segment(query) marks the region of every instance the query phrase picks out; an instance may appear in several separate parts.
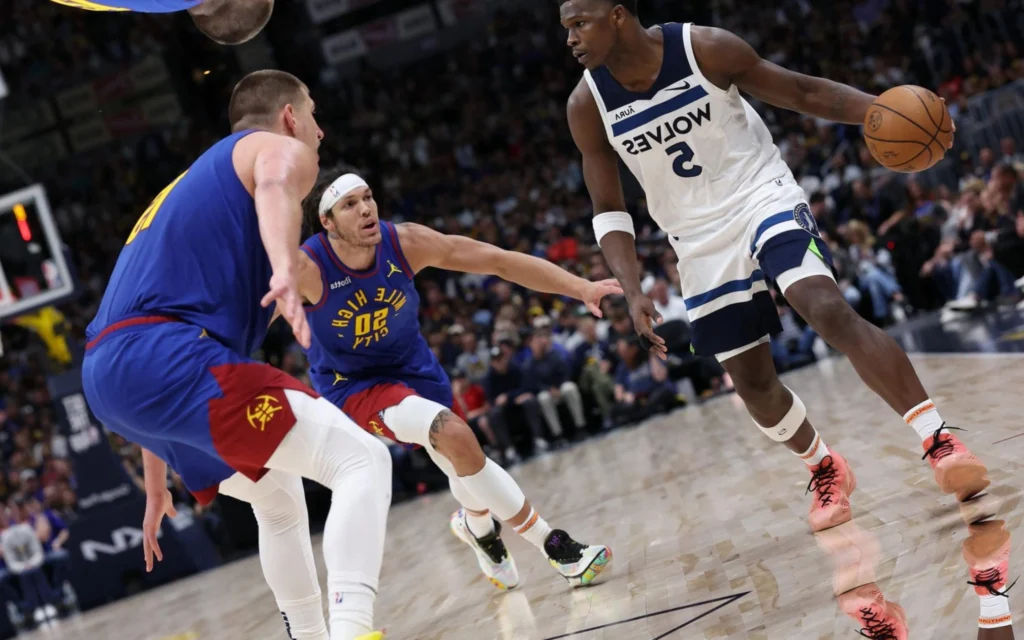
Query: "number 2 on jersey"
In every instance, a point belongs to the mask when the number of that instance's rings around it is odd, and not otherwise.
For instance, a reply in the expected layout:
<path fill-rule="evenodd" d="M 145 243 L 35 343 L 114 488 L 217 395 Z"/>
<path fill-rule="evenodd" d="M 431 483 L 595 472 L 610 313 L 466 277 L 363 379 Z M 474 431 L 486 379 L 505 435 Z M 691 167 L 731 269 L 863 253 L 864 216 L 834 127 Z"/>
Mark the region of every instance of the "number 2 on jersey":
<path fill-rule="evenodd" d="M 179 176 L 156 196 L 138 220 L 127 240 L 126 245 L 131 243 L 140 232 L 148 228 L 151 224 L 153 219 L 172 190 L 176 185 L 187 174 L 187 170 Z"/>
<path fill-rule="evenodd" d="M 692 163 L 694 156 L 694 152 L 688 143 L 684 142 L 680 142 L 665 148 L 666 154 L 671 155 L 680 152 L 678 156 L 674 158 L 673 165 L 674 172 L 681 177 L 686 178 L 698 177 L 702 172 L 702 166 Z M 690 163 L 689 169 L 685 166 Z"/>

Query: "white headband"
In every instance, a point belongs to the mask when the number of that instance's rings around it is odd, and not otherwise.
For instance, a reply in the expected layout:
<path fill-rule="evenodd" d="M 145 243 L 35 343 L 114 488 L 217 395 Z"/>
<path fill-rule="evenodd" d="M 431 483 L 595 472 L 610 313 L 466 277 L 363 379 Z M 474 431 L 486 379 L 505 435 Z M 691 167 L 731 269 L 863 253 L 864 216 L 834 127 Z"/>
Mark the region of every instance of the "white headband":
<path fill-rule="evenodd" d="M 368 185 L 360 176 L 350 173 L 341 176 L 334 181 L 325 191 L 321 198 L 319 206 L 319 215 L 323 215 L 330 211 L 336 203 L 337 203 L 348 194 L 354 190 L 361 187 L 368 187 Z"/>

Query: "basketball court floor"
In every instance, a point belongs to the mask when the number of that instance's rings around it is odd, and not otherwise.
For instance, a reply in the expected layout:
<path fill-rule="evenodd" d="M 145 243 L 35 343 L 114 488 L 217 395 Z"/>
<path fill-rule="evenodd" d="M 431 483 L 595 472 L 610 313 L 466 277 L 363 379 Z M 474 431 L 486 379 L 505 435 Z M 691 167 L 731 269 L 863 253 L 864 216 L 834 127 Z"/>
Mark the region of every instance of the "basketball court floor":
<path fill-rule="evenodd" d="M 510 532 L 505 538 L 523 577 L 519 589 L 498 593 L 479 573 L 472 553 L 447 532 L 447 519 L 457 504 L 445 493 L 395 506 L 391 512 L 377 619 L 393 640 L 579 639 L 834 639 L 856 637 L 857 625 L 838 610 L 833 592 L 875 580 L 888 599 L 906 607 L 911 638 L 946 640 L 975 638 L 978 606 L 960 550 L 968 531 L 955 498 L 939 493 L 914 432 L 863 386 L 847 361 L 833 358 L 785 377 L 808 405 L 810 417 L 832 446 L 847 457 L 857 474 L 853 522 L 816 538 L 806 526 L 808 472 L 794 456 L 759 433 L 734 397 L 726 397 L 520 465 L 512 473 L 549 522 L 583 540 L 609 544 L 616 555 L 603 583 L 574 592 L 550 568 L 535 549 Z M 150 640 L 240 640 L 284 638 L 282 622 L 254 557 L 81 616 L 31 638 Z M 1019 401 L 1024 390 L 1024 354 L 913 355 L 928 389 L 948 422 L 970 430 L 962 436 L 991 469 L 990 501 L 1013 532 L 1024 516 L 1020 490 L 1024 437 Z M 1024 621 L 1024 593 L 1010 593 L 1013 617 Z M 1011 580 L 1024 572 L 1024 553 L 1011 555 Z"/>

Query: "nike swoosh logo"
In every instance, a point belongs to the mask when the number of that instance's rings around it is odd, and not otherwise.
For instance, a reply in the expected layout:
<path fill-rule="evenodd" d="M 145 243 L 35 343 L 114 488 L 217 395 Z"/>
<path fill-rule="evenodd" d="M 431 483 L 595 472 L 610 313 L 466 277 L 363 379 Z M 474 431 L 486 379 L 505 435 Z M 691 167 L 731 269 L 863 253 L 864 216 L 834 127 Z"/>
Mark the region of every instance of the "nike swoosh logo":
<path fill-rule="evenodd" d="M 689 90 L 691 87 L 690 81 L 686 81 L 683 85 L 674 87 L 670 87 L 665 89 L 671 91 L 678 91 L 680 92 Z"/>

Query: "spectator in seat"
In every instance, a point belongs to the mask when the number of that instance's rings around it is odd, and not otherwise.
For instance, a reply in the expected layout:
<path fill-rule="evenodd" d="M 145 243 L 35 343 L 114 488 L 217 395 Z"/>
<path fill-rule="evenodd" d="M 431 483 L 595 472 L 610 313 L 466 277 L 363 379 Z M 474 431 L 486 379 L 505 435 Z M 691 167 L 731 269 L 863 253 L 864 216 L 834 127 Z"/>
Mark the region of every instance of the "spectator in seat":
<path fill-rule="evenodd" d="M 890 301 L 903 302 L 902 290 L 892 271 L 892 258 L 887 250 L 876 248 L 876 240 L 863 222 L 855 220 L 847 224 L 846 233 L 850 257 L 858 267 L 858 281 L 861 287 L 867 291 L 871 299 L 873 320 L 882 325 L 890 316 Z"/>
<path fill-rule="evenodd" d="M 496 458 L 499 464 L 519 462 L 519 458 L 508 434 L 507 424 L 501 423 L 496 431 L 487 417 L 491 410 L 486 393 L 481 385 L 470 381 L 465 371 L 457 369 L 451 372 L 450 377 L 452 383 L 453 401 L 460 411 L 483 445 L 483 449 L 489 457 Z"/>
<path fill-rule="evenodd" d="M 667 281 L 663 278 L 657 278 L 650 283 L 645 292 L 652 300 L 657 311 L 661 314 L 664 323 L 676 320 L 688 323 L 687 309 L 683 298 L 671 290 Z"/>
<path fill-rule="evenodd" d="M 578 319 L 578 332 L 583 341 L 574 351 L 574 359 L 573 378 L 579 381 L 579 385 L 582 392 L 594 398 L 601 412 L 604 429 L 613 427 L 612 413 L 614 405 L 614 382 L 612 377 L 613 365 L 613 355 L 607 342 L 598 339 L 596 319 L 588 314 Z"/>
<path fill-rule="evenodd" d="M 1015 279 L 1021 279 L 1024 275 L 1024 210 L 1021 203 L 1014 206 L 1015 212 L 1013 229 L 1007 229 L 1000 232 L 996 238 L 993 249 L 995 261 L 1005 267 Z"/>
<path fill-rule="evenodd" d="M 45 559 L 45 551 L 34 527 L 29 521 L 24 499 L 19 497 L 12 500 L 10 511 L 11 523 L 0 535 L 0 548 L 9 571 L 17 578 L 23 598 L 23 610 L 27 615 L 30 611 L 36 623 L 57 615 L 55 604 L 62 600 L 60 592 L 51 586 L 43 570 Z"/>
<path fill-rule="evenodd" d="M 481 342 L 474 331 L 465 329 L 461 324 L 454 324 L 448 331 L 449 335 L 459 342 L 461 350 L 455 361 L 455 368 L 465 374 L 469 381 L 475 384 L 481 384 L 487 374 L 490 356 L 488 347 Z"/>
<path fill-rule="evenodd" d="M 620 359 L 615 378 L 615 423 L 620 426 L 637 422 L 672 410 L 678 403 L 676 392 L 668 378 L 667 368 L 658 358 L 642 349 L 638 336 L 618 340 L 617 348 Z"/>
<path fill-rule="evenodd" d="M 536 450 L 540 452 L 546 451 L 551 447 L 543 435 L 542 421 L 539 406 L 535 397 L 528 388 L 522 370 L 512 361 L 515 351 L 515 343 L 510 339 L 501 339 L 498 345 L 492 348 L 490 367 L 484 383 L 484 388 L 488 401 L 492 408 L 488 415 L 491 426 L 497 431 L 503 430 L 512 435 L 509 425 L 517 424 L 518 420 L 525 419 Z"/>
<path fill-rule="evenodd" d="M 61 592 L 60 607 L 65 613 L 75 607 L 77 599 L 69 580 L 71 559 L 64 547 L 70 536 L 69 530 L 61 517 L 54 511 L 44 507 L 37 499 L 31 498 L 26 501 L 26 505 L 29 521 L 33 526 L 44 550 L 44 565 L 48 573 L 49 584 Z"/>
<path fill-rule="evenodd" d="M 581 394 L 577 385 L 570 380 L 570 362 L 563 349 L 559 351 L 554 348 L 550 325 L 550 319 L 544 318 L 547 322 L 535 323 L 535 329 L 529 345 L 531 356 L 527 364 L 527 378 L 531 386 L 537 390 L 537 399 L 549 428 L 555 438 L 562 438 L 565 432 L 559 414 L 559 407 L 564 403 L 569 410 L 578 432 L 585 428 L 586 423 Z"/>

